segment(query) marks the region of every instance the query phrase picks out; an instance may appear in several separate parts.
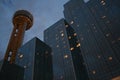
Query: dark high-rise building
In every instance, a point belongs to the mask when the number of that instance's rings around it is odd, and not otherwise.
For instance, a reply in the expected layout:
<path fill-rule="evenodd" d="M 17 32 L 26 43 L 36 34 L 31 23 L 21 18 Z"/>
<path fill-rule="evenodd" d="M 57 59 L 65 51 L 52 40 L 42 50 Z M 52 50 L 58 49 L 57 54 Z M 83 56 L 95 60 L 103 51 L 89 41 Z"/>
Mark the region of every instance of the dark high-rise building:
<path fill-rule="evenodd" d="M 65 17 L 68 22 L 74 29 L 78 35 L 77 36 L 81 44 L 81 53 L 82 55 L 87 68 L 87 70 L 90 80 L 119 80 L 120 78 L 120 53 L 120 39 L 119 41 L 120 35 L 120 31 L 119 33 L 120 27 L 120 8 L 119 1 L 117 0 L 114 1 L 110 0 L 89 0 L 86 4 L 84 1 L 80 0 L 72 0 L 70 1 L 64 5 L 64 13 Z"/>
<path fill-rule="evenodd" d="M 29 41 L 21 47 L 18 51 L 18 53 L 16 57 L 16 64 L 18 64 L 20 66 L 24 67 L 25 70 L 24 75 L 25 73 L 24 77 L 24 80 L 53 80 L 53 76 L 52 65 L 52 61 L 51 48 L 43 42 L 39 40 L 39 39 L 35 37 L 34 39 L 33 37 L 33 39 Z"/>
<path fill-rule="evenodd" d="M 4 61 L 4 64 L 1 60 L 2 65 L 3 64 L 0 71 L 0 80 L 24 80 L 24 68 L 17 65 L 13 63 L 13 64 L 8 63 L 10 62 Z"/>
<path fill-rule="evenodd" d="M 53 57 L 53 68 L 54 76 L 54 80 L 89 80 L 88 78 L 86 69 L 83 58 L 82 57 L 80 47 L 80 43 L 78 39 L 77 41 L 77 35 L 76 33 L 70 25 L 63 19 L 60 20 L 53 25 L 49 27 L 49 28 L 44 31 L 44 41 L 49 45 L 50 45 L 53 51 L 52 55 Z"/>
<path fill-rule="evenodd" d="M 11 37 L 9 41 L 8 47 L 6 51 L 4 59 L 5 61 L 9 61 L 10 63 L 14 63 L 15 61 L 17 51 L 20 46 L 21 46 L 25 31 L 26 29 L 27 31 L 30 27 L 31 29 L 31 27 L 33 23 L 33 18 L 31 14 L 27 11 L 23 10 L 21 10 L 17 11 L 14 15 L 13 20 L 14 28 L 12 32 Z"/>

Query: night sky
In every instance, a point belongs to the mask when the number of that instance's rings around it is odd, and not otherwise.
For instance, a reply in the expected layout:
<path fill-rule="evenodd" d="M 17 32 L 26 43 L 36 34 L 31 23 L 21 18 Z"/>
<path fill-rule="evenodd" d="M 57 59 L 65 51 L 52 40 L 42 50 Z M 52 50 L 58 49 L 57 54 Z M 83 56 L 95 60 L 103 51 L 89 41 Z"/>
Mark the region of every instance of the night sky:
<path fill-rule="evenodd" d="M 28 11 L 32 14 L 34 18 L 34 22 L 32 28 L 30 30 L 26 31 L 23 44 L 25 43 L 32 38 L 36 36 L 42 40 L 43 40 L 43 31 L 47 28 L 49 27 L 60 19 L 64 17 L 63 14 L 63 5 L 70 0 L 0 0 L 0 58 L 1 60 L 4 56 L 4 54 L 6 50 L 11 33 L 13 28 L 12 19 L 14 13 L 18 10 L 19 10 L 23 9 Z"/>

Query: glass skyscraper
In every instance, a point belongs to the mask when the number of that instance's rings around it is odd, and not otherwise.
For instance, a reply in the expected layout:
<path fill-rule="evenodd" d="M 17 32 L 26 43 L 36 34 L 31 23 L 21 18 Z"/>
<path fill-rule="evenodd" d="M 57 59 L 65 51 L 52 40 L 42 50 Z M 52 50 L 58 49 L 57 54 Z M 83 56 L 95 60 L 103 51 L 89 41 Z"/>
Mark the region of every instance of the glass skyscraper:
<path fill-rule="evenodd" d="M 81 53 L 82 55 L 87 68 L 87 70 L 90 80 L 117 80 L 117 78 L 120 79 L 120 53 L 119 55 L 120 51 L 120 26 L 120 7 L 119 3 L 120 1 L 116 0 L 115 1 L 111 0 L 89 0 L 87 3 L 81 0 L 70 0 L 69 2 L 64 5 L 64 14 L 67 21 L 74 29 L 78 35 L 77 34 L 79 42 L 80 40 L 81 46 Z"/>
<path fill-rule="evenodd" d="M 43 42 L 37 38 L 36 37 L 32 39 L 25 44 L 20 48 L 16 57 L 16 64 L 18 64 L 20 66 L 24 67 L 25 70 L 24 75 L 24 80 L 53 80 L 53 76 L 52 65 L 52 57 L 51 52 L 52 52 L 50 47 Z"/>
<path fill-rule="evenodd" d="M 52 48 L 53 54 L 52 52 L 53 62 L 53 66 L 54 80 L 89 80 L 88 78 L 86 69 L 84 61 L 82 57 L 80 47 L 80 43 L 78 39 L 77 40 L 77 35 L 75 31 L 73 29 L 65 20 L 66 19 L 62 19 L 60 20 L 54 24 L 44 31 L 44 41 Z"/>

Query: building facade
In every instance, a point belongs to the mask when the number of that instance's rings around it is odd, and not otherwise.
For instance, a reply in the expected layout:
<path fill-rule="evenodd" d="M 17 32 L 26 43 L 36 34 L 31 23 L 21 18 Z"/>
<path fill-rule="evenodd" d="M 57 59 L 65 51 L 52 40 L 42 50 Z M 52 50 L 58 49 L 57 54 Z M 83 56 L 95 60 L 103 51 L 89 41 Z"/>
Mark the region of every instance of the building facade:
<path fill-rule="evenodd" d="M 65 17 L 68 22 L 74 29 L 78 35 L 78 40 L 79 40 L 81 44 L 81 53 L 85 62 L 87 69 L 87 70 L 89 77 L 90 80 L 116 80 L 116 78 L 119 78 L 118 80 L 120 79 L 120 59 L 119 60 L 120 54 L 120 45 L 119 47 L 120 39 L 119 41 L 120 34 L 119 30 L 120 30 L 119 26 L 120 18 L 120 12 L 119 1 L 117 0 L 114 1 L 110 0 L 89 0 L 86 4 L 84 1 L 76 0 L 72 0 L 70 1 L 64 5 L 64 13 Z"/>
<path fill-rule="evenodd" d="M 64 19 L 62 19 L 60 20 L 53 25 L 49 27 L 49 28 L 44 31 L 44 41 L 49 45 L 50 45 L 53 51 L 52 55 L 53 57 L 53 68 L 54 76 L 54 80 L 89 80 L 87 75 L 86 68 L 84 64 L 84 61 L 81 54 L 80 45 L 79 41 L 77 39 L 77 35 L 73 29 Z"/>
<path fill-rule="evenodd" d="M 52 52 L 50 47 L 43 42 L 39 40 L 39 39 L 35 37 L 34 39 L 33 37 L 33 39 L 29 41 L 20 48 L 17 55 L 16 60 L 16 64 L 18 64 L 20 66 L 24 67 L 25 70 L 24 75 L 25 73 L 24 77 L 24 80 L 53 80 L 52 64 L 52 59 L 51 52 Z"/>

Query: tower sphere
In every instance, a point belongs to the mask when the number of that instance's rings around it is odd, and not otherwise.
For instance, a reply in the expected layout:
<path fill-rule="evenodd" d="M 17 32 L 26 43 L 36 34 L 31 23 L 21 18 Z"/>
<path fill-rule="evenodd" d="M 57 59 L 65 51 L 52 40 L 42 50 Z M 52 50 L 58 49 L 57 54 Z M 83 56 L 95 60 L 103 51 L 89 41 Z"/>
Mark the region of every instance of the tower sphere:
<path fill-rule="evenodd" d="M 13 17 L 13 23 L 16 27 L 18 23 L 19 24 L 24 24 L 26 26 L 26 30 L 30 29 L 32 27 L 33 23 L 33 18 L 32 14 L 25 10 L 20 10 L 16 11 Z"/>

